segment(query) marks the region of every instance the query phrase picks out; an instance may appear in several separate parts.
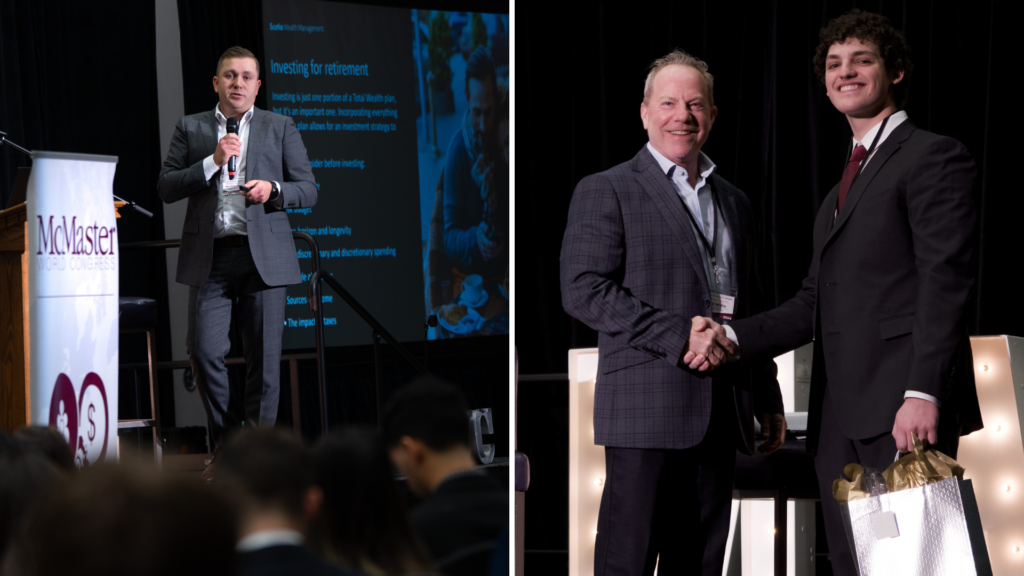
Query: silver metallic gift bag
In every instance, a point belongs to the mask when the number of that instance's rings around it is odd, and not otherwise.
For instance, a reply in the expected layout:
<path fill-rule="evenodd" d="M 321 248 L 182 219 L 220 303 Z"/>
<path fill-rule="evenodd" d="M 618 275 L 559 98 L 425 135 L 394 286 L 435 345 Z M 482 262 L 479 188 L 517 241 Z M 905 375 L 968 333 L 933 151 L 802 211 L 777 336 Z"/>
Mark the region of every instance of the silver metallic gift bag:
<path fill-rule="evenodd" d="M 851 501 L 839 506 L 860 576 L 993 576 L 971 480 L 959 480 L 955 477 L 919 487 Z"/>

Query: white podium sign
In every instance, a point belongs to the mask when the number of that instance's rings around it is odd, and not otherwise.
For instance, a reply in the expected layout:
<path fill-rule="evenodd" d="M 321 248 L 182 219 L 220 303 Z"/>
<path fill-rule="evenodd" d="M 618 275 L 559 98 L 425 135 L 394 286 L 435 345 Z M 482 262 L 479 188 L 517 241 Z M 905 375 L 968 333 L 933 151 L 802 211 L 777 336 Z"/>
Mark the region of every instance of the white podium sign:
<path fill-rule="evenodd" d="M 28 288 L 30 335 L 31 424 L 56 426 L 74 451 L 76 465 L 82 467 L 115 457 L 118 396 L 118 264 L 117 229 L 112 196 L 117 157 L 35 151 L 26 195 L 29 273 Z"/>

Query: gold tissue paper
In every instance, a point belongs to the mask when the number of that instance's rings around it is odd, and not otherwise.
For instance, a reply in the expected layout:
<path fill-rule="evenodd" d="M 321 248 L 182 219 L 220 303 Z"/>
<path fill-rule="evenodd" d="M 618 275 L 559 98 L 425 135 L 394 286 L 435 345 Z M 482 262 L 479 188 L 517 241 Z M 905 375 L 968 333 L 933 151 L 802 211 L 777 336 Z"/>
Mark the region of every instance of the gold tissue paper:
<path fill-rule="evenodd" d="M 963 480 L 964 468 L 951 458 L 935 449 L 925 449 L 919 438 L 913 433 L 914 451 L 894 462 L 882 473 L 888 493 L 919 487 L 954 477 Z M 849 480 L 838 478 L 833 483 L 833 495 L 840 505 L 855 500 L 873 496 L 863 487 L 864 471 L 860 464 L 852 463 L 845 467 L 843 473 Z"/>

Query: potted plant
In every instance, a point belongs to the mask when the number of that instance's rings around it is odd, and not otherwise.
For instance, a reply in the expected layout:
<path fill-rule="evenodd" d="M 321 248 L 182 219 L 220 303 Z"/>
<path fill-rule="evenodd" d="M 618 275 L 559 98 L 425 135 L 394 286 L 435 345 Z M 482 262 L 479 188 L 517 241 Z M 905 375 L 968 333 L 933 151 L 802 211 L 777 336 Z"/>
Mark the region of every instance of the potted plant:
<path fill-rule="evenodd" d="M 454 113 L 454 97 L 451 89 L 452 77 L 449 60 L 454 53 L 455 47 L 447 12 L 439 11 L 431 20 L 429 26 L 429 36 L 427 45 L 428 57 L 427 67 L 432 91 L 433 103 L 433 114 L 441 116 Z"/>

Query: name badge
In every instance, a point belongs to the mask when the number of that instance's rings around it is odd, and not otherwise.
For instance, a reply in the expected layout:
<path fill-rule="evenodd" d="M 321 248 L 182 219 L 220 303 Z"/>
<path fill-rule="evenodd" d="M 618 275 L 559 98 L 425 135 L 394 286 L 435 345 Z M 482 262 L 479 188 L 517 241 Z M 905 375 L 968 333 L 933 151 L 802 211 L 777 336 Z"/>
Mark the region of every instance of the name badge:
<path fill-rule="evenodd" d="M 712 292 L 711 295 L 711 307 L 713 317 L 720 318 L 724 320 L 732 320 L 735 312 L 735 308 L 736 296 Z"/>

